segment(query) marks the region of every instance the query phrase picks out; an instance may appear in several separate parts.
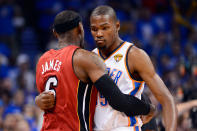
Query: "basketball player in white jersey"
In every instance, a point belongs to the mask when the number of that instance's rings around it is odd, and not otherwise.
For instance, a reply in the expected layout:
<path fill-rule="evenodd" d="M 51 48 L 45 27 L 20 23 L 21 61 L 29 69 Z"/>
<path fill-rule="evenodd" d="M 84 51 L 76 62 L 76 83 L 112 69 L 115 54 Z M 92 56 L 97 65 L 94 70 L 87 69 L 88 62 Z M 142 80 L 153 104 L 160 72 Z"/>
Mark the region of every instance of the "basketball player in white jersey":
<path fill-rule="evenodd" d="M 110 76 L 118 86 L 123 93 L 133 95 L 141 99 L 141 95 L 145 84 L 146 83 L 154 95 L 161 104 L 162 106 L 162 115 L 166 131 L 175 131 L 177 122 L 176 107 L 172 96 L 161 79 L 156 73 L 149 57 L 143 50 L 138 48 L 132 43 L 122 40 L 119 36 L 118 32 L 120 28 L 120 24 L 116 16 L 115 11 L 111 7 L 107 6 L 100 6 L 95 8 L 91 14 L 90 19 L 91 32 L 97 46 L 93 51 L 101 57 L 104 61 L 107 67 Z M 95 124 L 94 131 L 140 131 L 143 124 L 139 117 L 128 117 L 124 114 L 120 112 L 113 109 L 108 103 L 102 95 L 103 94 L 98 94 L 97 106 L 96 107 L 94 119 Z"/>
<path fill-rule="evenodd" d="M 91 14 L 90 20 L 91 32 L 98 48 L 92 50 L 101 57 L 104 61 L 108 68 L 108 72 L 110 76 L 118 86 L 122 92 L 126 94 L 133 95 L 141 99 L 141 94 L 146 83 L 154 95 L 161 104 L 163 109 L 162 112 L 164 122 L 166 131 L 175 131 L 176 129 L 177 120 L 176 107 L 172 96 L 161 79 L 156 73 L 148 55 L 141 49 L 138 48 L 132 43 L 121 40 L 118 33 L 120 27 L 120 23 L 117 19 L 115 12 L 111 7 L 107 6 L 100 6 L 95 8 Z M 128 117 L 123 113 L 115 110 L 110 106 L 105 98 L 100 94 L 98 94 L 97 106 L 96 107 L 94 119 L 95 126 L 94 129 L 96 131 L 141 131 L 142 122 L 139 117 Z"/>

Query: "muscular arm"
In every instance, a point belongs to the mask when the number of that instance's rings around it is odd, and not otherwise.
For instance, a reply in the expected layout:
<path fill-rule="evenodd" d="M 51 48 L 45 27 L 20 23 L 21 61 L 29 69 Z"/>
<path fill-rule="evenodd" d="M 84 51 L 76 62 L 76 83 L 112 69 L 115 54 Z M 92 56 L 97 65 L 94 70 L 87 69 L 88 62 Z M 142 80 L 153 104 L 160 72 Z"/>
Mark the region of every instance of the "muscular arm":
<path fill-rule="evenodd" d="M 158 101 L 161 103 L 162 107 L 162 115 L 164 119 L 164 123 L 165 125 L 166 131 L 174 131 L 176 130 L 177 120 L 177 112 L 175 104 L 172 96 L 165 85 L 161 79 L 156 73 L 150 59 L 146 53 L 142 50 L 136 47 L 133 47 L 129 52 L 128 57 L 128 61 L 129 67 L 131 72 L 136 71 L 138 72 L 140 76 L 145 82 L 148 86 Z"/>
<path fill-rule="evenodd" d="M 150 108 L 149 104 L 147 104 L 144 102 L 133 96 L 127 95 L 122 93 L 117 86 L 113 81 L 107 74 L 106 68 L 104 63 L 102 59 L 93 53 L 80 49 L 78 49 L 75 53 L 73 59 L 73 64 L 75 73 L 79 79 L 83 81 L 84 82 L 88 82 L 89 79 L 94 83 L 99 92 L 103 94 L 106 99 L 108 100 L 110 105 L 115 109 L 125 113 L 125 114 L 130 115 L 144 115 L 149 113 Z"/>

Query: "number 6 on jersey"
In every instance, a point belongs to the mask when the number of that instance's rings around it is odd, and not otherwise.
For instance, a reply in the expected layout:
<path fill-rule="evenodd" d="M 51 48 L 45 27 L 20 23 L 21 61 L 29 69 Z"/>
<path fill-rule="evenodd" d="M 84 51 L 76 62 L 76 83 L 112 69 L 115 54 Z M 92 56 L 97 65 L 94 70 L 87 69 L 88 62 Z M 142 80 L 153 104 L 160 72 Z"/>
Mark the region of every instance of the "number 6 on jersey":
<path fill-rule="evenodd" d="M 45 91 L 49 91 L 53 93 L 55 98 L 56 95 L 55 89 L 51 88 L 53 87 L 57 87 L 58 83 L 57 77 L 55 76 L 51 76 L 53 77 L 49 77 L 46 83 L 45 87 Z"/>

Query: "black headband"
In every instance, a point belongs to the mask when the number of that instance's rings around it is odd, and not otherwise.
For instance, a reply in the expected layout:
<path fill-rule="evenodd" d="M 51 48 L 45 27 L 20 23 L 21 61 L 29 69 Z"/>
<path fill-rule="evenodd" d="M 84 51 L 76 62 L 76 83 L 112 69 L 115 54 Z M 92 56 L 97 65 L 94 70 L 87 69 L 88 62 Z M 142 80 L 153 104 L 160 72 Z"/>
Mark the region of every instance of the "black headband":
<path fill-rule="evenodd" d="M 74 19 L 61 24 L 54 25 L 54 28 L 57 33 L 63 33 L 68 31 L 78 26 L 78 25 L 81 20 L 81 19 L 79 16 Z"/>

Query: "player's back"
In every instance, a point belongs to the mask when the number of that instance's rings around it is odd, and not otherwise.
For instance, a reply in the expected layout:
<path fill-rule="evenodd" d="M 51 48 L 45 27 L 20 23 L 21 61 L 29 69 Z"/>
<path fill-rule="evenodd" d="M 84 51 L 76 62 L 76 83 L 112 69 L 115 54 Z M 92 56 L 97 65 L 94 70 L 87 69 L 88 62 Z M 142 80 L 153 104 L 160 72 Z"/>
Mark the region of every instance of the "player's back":
<path fill-rule="evenodd" d="M 96 98 L 96 91 L 95 95 L 90 95 L 93 89 L 91 85 L 86 84 L 80 81 L 76 76 L 74 72 L 72 62 L 72 58 L 74 53 L 77 48 L 76 46 L 68 46 L 58 50 L 51 50 L 45 53 L 40 59 L 37 65 L 36 74 L 36 81 L 37 87 L 40 92 L 47 91 L 54 91 L 56 99 L 56 104 L 53 110 L 45 112 L 44 117 L 44 121 L 43 125 L 42 130 L 59 131 L 64 130 L 68 131 L 79 130 L 92 130 L 92 124 L 91 122 L 93 114 L 91 114 L 90 110 L 94 110 Z M 91 100 L 92 96 L 95 97 L 95 99 Z"/>

